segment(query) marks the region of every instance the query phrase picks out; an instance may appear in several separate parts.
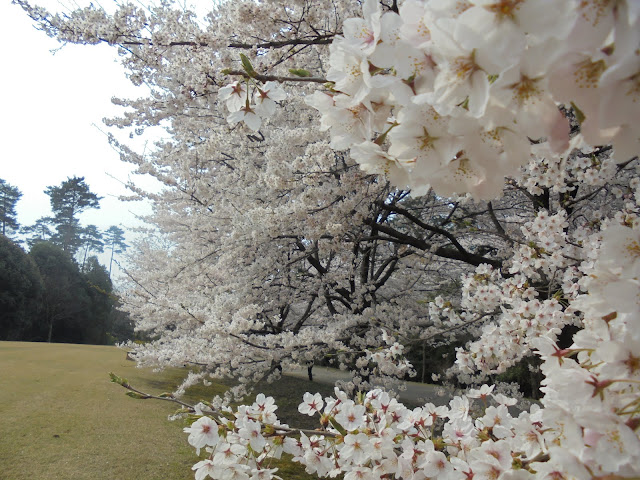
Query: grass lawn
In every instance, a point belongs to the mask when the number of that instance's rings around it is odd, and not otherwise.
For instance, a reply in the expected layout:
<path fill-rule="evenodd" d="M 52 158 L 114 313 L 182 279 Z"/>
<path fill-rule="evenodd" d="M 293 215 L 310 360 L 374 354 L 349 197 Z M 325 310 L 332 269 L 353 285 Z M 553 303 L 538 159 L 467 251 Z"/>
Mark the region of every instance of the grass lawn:
<path fill-rule="evenodd" d="M 115 347 L 80 345 L 12 342 L 0 342 L 0 480 L 42 479 L 71 480 L 92 479 L 127 480 L 194 479 L 190 468 L 197 460 L 194 450 L 187 444 L 182 421 L 169 422 L 166 417 L 176 410 L 177 405 L 153 400 L 134 400 L 124 395 L 125 389 L 109 381 L 108 372 L 112 371 L 143 391 L 156 394 L 172 390 L 187 373 L 181 369 L 170 369 L 159 373 L 136 368 L 134 363 L 125 359 L 125 352 Z M 285 377 L 274 385 L 261 385 L 258 390 L 275 397 L 282 420 L 298 425 L 294 418 L 304 391 L 319 391 L 326 395 L 333 391 L 329 387 L 294 378 Z M 188 392 L 189 400 L 211 397 L 227 388 L 220 383 L 207 387 L 200 386 Z M 282 462 L 280 475 L 284 478 L 309 479 L 299 467 Z"/>

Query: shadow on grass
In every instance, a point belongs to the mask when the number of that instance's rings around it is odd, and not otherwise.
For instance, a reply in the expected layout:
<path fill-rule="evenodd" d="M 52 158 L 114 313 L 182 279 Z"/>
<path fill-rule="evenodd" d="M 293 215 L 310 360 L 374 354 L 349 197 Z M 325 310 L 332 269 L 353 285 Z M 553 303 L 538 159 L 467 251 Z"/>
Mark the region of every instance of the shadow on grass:
<path fill-rule="evenodd" d="M 256 394 L 261 393 L 273 397 L 278 408 L 276 412 L 281 422 L 300 428 L 311 429 L 319 427 L 318 416 L 312 417 L 298 413 L 298 407 L 302 400 L 304 393 L 309 392 L 314 393 L 319 392 L 323 397 L 332 396 L 334 392 L 332 386 L 285 375 L 271 383 L 264 381 L 257 384 L 251 394 L 247 396 L 240 402 L 236 402 L 235 406 L 243 404 L 253 404 Z M 170 368 L 141 379 L 137 385 L 132 384 L 133 387 L 151 394 L 157 394 L 174 391 L 182 382 L 188 373 L 187 369 Z M 181 400 L 193 404 L 203 400 L 210 401 L 215 395 L 222 395 L 236 382 L 228 380 L 214 380 L 210 386 L 206 386 L 200 383 L 188 388 Z"/>

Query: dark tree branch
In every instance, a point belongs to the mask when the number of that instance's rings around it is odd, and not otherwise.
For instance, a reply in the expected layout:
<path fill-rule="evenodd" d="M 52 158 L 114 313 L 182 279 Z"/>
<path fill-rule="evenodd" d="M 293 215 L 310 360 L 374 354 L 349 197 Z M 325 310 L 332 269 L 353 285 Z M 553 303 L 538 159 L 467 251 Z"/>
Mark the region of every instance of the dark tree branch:
<path fill-rule="evenodd" d="M 504 229 L 498 220 L 494 210 L 493 207 L 492 202 L 488 202 L 487 204 L 490 217 L 496 229 L 500 235 L 504 238 L 511 240 L 506 233 Z"/>
<path fill-rule="evenodd" d="M 455 249 L 444 247 L 438 247 L 432 251 L 432 244 L 428 242 L 400 232 L 390 227 L 383 225 L 378 225 L 378 230 L 383 233 L 396 238 L 405 244 L 410 245 L 422 251 L 428 251 L 439 257 L 444 258 L 461 261 L 469 264 L 475 266 L 485 263 L 490 265 L 499 270 L 502 265 L 501 261 L 484 257 L 464 250 Z"/>
<path fill-rule="evenodd" d="M 282 83 L 289 82 L 296 82 L 319 83 L 323 84 L 328 82 L 328 80 L 324 78 L 318 77 L 291 77 L 274 75 L 270 75 L 256 74 L 251 77 L 243 70 L 229 70 L 224 73 L 233 76 L 241 76 L 249 78 L 253 78 L 262 82 L 273 81 Z"/>
<path fill-rule="evenodd" d="M 279 41 L 264 42 L 256 44 L 237 42 L 232 42 L 227 46 L 231 48 L 246 49 L 258 48 L 265 49 L 274 49 L 288 46 L 309 45 L 327 45 L 333 42 L 334 34 L 326 34 L 310 39 L 294 39 Z"/>

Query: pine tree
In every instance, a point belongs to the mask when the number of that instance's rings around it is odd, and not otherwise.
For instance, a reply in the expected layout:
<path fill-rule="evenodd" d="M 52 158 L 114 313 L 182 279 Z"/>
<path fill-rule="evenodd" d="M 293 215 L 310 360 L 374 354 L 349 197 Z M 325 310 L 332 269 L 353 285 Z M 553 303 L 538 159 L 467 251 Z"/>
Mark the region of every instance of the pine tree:
<path fill-rule="evenodd" d="M 105 245 L 111 250 L 111 254 L 109 266 L 109 277 L 111 277 L 112 266 L 114 257 L 114 254 L 124 253 L 129 246 L 129 245 L 125 243 L 124 230 L 116 226 L 111 226 L 105 233 Z"/>
<path fill-rule="evenodd" d="M 31 226 L 22 227 L 20 231 L 21 234 L 27 236 L 26 242 L 30 249 L 36 243 L 50 240 L 52 237 L 54 232 L 52 231 L 53 221 L 52 217 L 41 217 Z"/>
<path fill-rule="evenodd" d="M 78 216 L 89 208 L 99 208 L 100 197 L 91 192 L 83 177 L 70 177 L 59 186 L 48 186 L 44 193 L 50 196 L 51 207 L 54 214 L 53 220 L 57 233 L 53 239 L 65 252 L 73 256 L 83 242 L 81 236 L 82 230 L 79 223 Z"/>
<path fill-rule="evenodd" d="M 80 237 L 84 251 L 82 255 L 82 264 L 81 271 L 85 272 L 85 265 L 88 253 L 91 252 L 102 253 L 104 250 L 104 243 L 102 234 L 96 225 L 89 225 L 83 228 L 82 229 Z"/>
<path fill-rule="evenodd" d="M 18 188 L 13 186 L 4 180 L 0 178 L 0 220 L 2 228 L 2 235 L 7 236 L 9 231 L 13 232 L 18 230 L 19 226 L 17 219 L 17 214 L 15 208 L 17 203 L 22 196 L 22 194 Z"/>

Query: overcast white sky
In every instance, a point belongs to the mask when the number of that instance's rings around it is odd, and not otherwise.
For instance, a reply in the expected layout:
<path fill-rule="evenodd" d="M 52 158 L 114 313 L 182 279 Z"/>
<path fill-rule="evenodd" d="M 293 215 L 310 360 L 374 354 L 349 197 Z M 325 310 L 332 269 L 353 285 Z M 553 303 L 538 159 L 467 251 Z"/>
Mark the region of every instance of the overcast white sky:
<path fill-rule="evenodd" d="M 51 50 L 59 48 L 60 44 L 34 28 L 32 23 L 20 7 L 7 0 L 0 0 L 0 44 L 2 48 L 2 73 L 0 77 L 0 88 L 3 93 L 0 116 L 2 145 L 0 161 L 0 177 L 21 190 L 24 195 L 17 205 L 18 219 L 21 225 L 29 225 L 39 218 L 50 214 L 49 197 L 43 193 L 47 186 L 59 185 L 70 176 L 83 176 L 93 192 L 103 197 L 100 209 L 82 214 L 81 221 L 82 225 L 94 224 L 104 230 L 113 225 L 121 225 L 125 228 L 138 224 L 134 214 L 149 213 L 149 207 L 138 203 L 121 203 L 116 197 L 127 193 L 121 184 L 129 179 L 131 167 L 120 161 L 117 153 L 108 146 L 106 137 L 94 124 L 105 130 L 102 118 L 116 115 L 121 111 L 110 102 L 112 97 L 137 97 L 142 94 L 126 79 L 123 68 L 117 62 L 116 50 L 105 45 L 95 46 L 68 45 L 52 55 Z M 64 0 L 34 0 L 33 4 L 45 6 L 55 11 L 64 10 L 63 5 L 77 3 Z"/>

